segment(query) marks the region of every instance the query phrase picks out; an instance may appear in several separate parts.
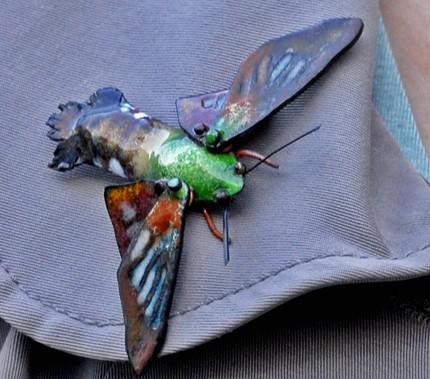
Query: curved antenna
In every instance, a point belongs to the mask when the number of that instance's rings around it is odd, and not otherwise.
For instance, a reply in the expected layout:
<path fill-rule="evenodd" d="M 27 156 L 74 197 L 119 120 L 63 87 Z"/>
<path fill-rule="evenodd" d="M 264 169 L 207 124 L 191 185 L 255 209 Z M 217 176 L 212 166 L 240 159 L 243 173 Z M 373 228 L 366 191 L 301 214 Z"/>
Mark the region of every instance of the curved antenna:
<path fill-rule="evenodd" d="M 271 157 L 285 148 L 301 139 L 310 134 L 320 129 L 321 125 L 318 125 L 318 126 L 305 133 L 291 141 L 283 145 L 275 150 L 271 153 L 269 154 L 263 159 L 257 163 L 245 172 L 244 175 L 246 175 L 253 170 L 263 163 L 264 163 Z"/>

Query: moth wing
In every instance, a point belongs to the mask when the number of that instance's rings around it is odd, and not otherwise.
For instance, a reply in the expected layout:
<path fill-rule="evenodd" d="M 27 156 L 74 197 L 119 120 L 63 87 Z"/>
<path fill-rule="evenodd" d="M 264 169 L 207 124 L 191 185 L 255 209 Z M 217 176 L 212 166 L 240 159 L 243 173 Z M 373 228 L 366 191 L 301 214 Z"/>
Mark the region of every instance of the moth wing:
<path fill-rule="evenodd" d="M 140 373 L 158 350 L 164 336 L 173 292 L 182 244 L 184 214 L 188 201 L 188 193 L 180 198 L 166 189 L 159 197 L 153 207 L 134 231 L 133 235 L 123 256 L 118 272 L 118 280 L 126 331 L 126 347 L 129 358 L 136 372 Z M 124 190 L 123 186 L 108 188 L 112 200 L 114 197 L 113 193 L 117 191 L 122 194 Z M 132 186 L 138 186 L 142 183 L 135 183 L 127 187 L 136 193 L 141 193 L 140 189 L 135 190 Z"/>
<path fill-rule="evenodd" d="M 267 42 L 250 55 L 241 65 L 216 120 L 210 125 L 210 129 L 215 129 L 221 132 L 221 142 L 216 146 L 209 146 L 220 148 L 252 127 L 286 102 L 290 101 L 318 76 L 334 58 L 357 41 L 363 29 L 363 23 L 361 19 L 355 18 L 330 19 L 313 26 Z M 205 144 L 209 145 L 205 138 L 194 133 L 193 137 Z"/>
<path fill-rule="evenodd" d="M 156 190 L 156 185 L 154 181 L 139 181 L 139 182 L 118 186 L 114 186 L 106 187 L 105 192 L 105 200 L 109 215 L 113 226 L 118 247 L 121 256 L 125 255 L 128 249 L 131 240 L 138 229 L 140 229 L 143 222 L 158 200 L 158 196 Z"/>
<path fill-rule="evenodd" d="M 196 128 L 203 126 L 212 126 L 215 122 L 223 108 L 228 95 L 228 90 L 221 91 L 188 97 L 180 98 L 176 100 L 176 106 L 179 124 L 193 139 L 199 139 L 199 136 L 195 132 Z"/>

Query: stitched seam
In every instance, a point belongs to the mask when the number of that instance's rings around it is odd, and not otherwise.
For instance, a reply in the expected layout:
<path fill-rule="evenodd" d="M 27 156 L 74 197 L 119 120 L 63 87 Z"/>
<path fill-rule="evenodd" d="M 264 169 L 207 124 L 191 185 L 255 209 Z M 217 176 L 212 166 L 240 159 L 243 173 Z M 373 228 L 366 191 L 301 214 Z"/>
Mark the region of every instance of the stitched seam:
<path fill-rule="evenodd" d="M 344 254 L 338 255 L 334 254 L 317 257 L 310 258 L 306 260 L 299 261 L 279 269 L 273 272 L 268 274 L 261 277 L 255 281 L 247 283 L 243 285 L 239 288 L 223 295 L 219 297 L 210 299 L 205 302 L 178 312 L 171 313 L 169 318 L 173 318 L 187 313 L 198 309 L 203 306 L 209 305 L 214 302 L 222 300 L 227 297 L 238 293 L 244 290 L 248 289 L 257 284 L 265 281 L 278 275 L 287 270 L 300 265 L 303 264 L 309 263 L 315 260 L 328 258 L 339 257 L 348 257 L 362 259 L 369 259 L 371 258 L 379 260 L 390 260 L 390 261 L 403 259 L 420 252 L 428 248 L 430 248 L 430 244 L 427 244 L 417 250 L 410 251 L 401 257 L 394 257 L 390 259 L 379 257 L 363 256 L 359 256 L 351 254 Z"/>
<path fill-rule="evenodd" d="M 430 243 L 429 243 L 416 250 L 410 251 L 401 257 L 395 257 L 388 259 L 384 257 L 366 256 L 359 256 L 351 254 L 335 254 L 313 257 L 309 259 L 295 262 L 259 278 L 255 281 L 249 282 L 234 290 L 224 294 L 216 298 L 208 299 L 205 302 L 178 312 L 171 314 L 169 318 L 173 318 L 196 310 L 202 307 L 224 299 L 229 296 L 231 296 L 276 276 L 287 270 L 300 265 L 309 263 L 313 261 L 336 257 L 347 257 L 361 259 L 368 259 L 387 260 L 392 261 L 404 259 L 414 254 L 430 248 Z M 75 320 L 87 325 L 99 327 L 117 326 L 121 326 L 125 323 L 115 320 L 106 320 L 100 321 L 88 318 L 60 307 L 54 303 L 44 299 L 30 290 L 26 289 L 14 276 L 1 259 L 0 261 L 0 265 L 16 286 L 31 299 L 38 302 L 47 307 L 74 320 Z"/>
<path fill-rule="evenodd" d="M 43 305 L 52 309 L 59 313 L 67 316 L 72 319 L 79 321 L 85 324 L 99 327 L 112 326 L 116 326 L 123 325 L 123 322 L 119 322 L 115 320 L 110 320 L 100 321 L 85 317 L 76 313 L 68 311 L 54 303 L 44 299 L 26 288 L 16 279 L 8 267 L 4 263 L 1 259 L 0 261 L 0 265 L 9 277 L 12 282 L 23 292 L 31 299 L 42 304 Z"/>

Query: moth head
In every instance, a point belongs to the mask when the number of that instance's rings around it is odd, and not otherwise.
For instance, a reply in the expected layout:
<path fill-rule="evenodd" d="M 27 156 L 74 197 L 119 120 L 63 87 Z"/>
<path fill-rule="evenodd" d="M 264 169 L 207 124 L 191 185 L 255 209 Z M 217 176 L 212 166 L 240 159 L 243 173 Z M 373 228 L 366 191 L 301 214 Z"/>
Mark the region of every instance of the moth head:
<path fill-rule="evenodd" d="M 223 132 L 217 129 L 211 129 L 206 133 L 205 140 L 205 144 L 210 148 L 214 149 L 218 149 L 221 145 L 223 141 Z"/>

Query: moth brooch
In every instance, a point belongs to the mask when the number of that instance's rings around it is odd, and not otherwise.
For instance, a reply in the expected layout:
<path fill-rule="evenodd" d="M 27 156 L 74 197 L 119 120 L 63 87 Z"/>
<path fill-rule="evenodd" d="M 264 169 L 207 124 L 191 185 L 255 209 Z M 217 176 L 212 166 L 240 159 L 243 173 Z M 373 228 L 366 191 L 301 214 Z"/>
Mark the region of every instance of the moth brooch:
<path fill-rule="evenodd" d="M 60 171 L 66 171 L 85 163 L 105 169 L 132 182 L 105 188 L 105 199 L 116 237 L 121 258 L 118 274 L 119 289 L 125 322 L 127 354 L 136 372 L 140 373 L 160 348 L 165 332 L 181 250 L 185 212 L 191 206 L 202 211 L 213 234 L 223 242 L 225 263 L 229 260 L 229 240 L 228 231 L 229 201 L 242 191 L 246 174 L 262 163 L 277 167 L 270 159 L 250 150 L 234 150 L 235 144 L 240 137 L 286 103 L 291 101 L 339 55 L 357 41 L 363 29 L 363 21 L 357 18 L 331 19 L 310 27 L 267 42 L 250 55 L 241 65 L 229 90 L 177 99 L 177 111 L 180 127 L 170 126 L 146 114 L 128 102 L 122 92 L 114 88 L 99 89 L 85 103 L 71 102 L 59 106 L 60 112 L 52 115 L 47 122 L 51 129 L 47 135 L 58 144 L 49 167 Z M 223 231 L 217 228 L 207 207 L 211 203 L 224 207 Z M 248 170 L 238 159 L 244 156 L 255 158 L 258 162 Z M 301 138 L 315 129 L 295 139 Z M 274 151 L 278 151 L 294 141 Z"/>

